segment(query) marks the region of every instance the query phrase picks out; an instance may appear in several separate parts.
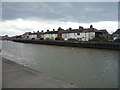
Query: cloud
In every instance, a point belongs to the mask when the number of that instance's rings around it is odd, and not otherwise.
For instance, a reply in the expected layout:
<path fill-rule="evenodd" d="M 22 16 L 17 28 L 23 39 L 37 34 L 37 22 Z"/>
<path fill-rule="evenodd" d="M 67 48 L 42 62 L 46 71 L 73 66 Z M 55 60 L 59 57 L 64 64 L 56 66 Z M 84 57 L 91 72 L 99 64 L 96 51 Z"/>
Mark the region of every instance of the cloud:
<path fill-rule="evenodd" d="M 69 22 L 73 21 L 80 22 L 91 22 L 108 21 L 115 21 L 117 20 L 118 4 L 117 2 L 76 2 L 57 2 L 3 2 L 2 7 L 3 20 L 11 20 L 20 18 L 27 19 L 39 20 L 43 19 L 50 20 L 63 21 Z"/>
<path fill-rule="evenodd" d="M 102 12 L 102 9 L 100 8 L 96 8 L 96 9 L 92 7 L 89 7 L 85 8 L 85 11 L 88 12 Z"/>
<path fill-rule="evenodd" d="M 38 20 L 40 21 L 34 20 L 30 20 L 20 19 L 17 19 L 13 20 L 7 20 L 2 22 L 2 24 L 0 24 L 0 27 L 2 27 L 1 33 L 2 31 L 1 35 L 5 35 L 7 34 L 11 36 L 15 35 L 19 35 L 24 33 L 27 32 L 38 31 L 39 29 L 39 31 L 43 30 L 46 31 L 47 29 L 51 30 L 55 29 L 56 31 L 58 28 L 59 27 L 63 27 L 61 28 L 66 29 L 70 27 L 74 29 L 76 29 L 80 26 L 83 26 L 85 28 L 90 28 L 88 27 L 92 24 L 94 28 L 99 29 L 107 29 L 109 33 L 112 33 L 117 30 L 118 26 L 118 22 L 116 21 L 104 21 L 98 22 L 86 23 L 70 22 L 52 21 L 54 20 Z"/>

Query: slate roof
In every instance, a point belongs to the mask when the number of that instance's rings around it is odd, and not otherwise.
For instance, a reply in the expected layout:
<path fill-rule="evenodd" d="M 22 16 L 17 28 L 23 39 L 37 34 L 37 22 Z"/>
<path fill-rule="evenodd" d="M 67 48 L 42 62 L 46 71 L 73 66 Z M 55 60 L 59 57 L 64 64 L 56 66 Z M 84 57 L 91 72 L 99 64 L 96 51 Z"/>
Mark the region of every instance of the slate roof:
<path fill-rule="evenodd" d="M 47 31 L 49 32 L 45 32 L 44 34 L 58 34 L 58 31 Z"/>
<path fill-rule="evenodd" d="M 110 35 L 106 29 L 102 29 L 104 30 L 97 30 L 99 31 L 103 33 L 103 34 Z"/>
<path fill-rule="evenodd" d="M 112 34 L 120 34 L 120 29 L 118 29 Z"/>
<path fill-rule="evenodd" d="M 68 30 L 70 29 L 60 31 L 60 33 L 74 33 L 87 32 L 94 32 L 99 31 L 97 29 L 93 28 L 85 28 L 81 29 L 74 29 Z"/>

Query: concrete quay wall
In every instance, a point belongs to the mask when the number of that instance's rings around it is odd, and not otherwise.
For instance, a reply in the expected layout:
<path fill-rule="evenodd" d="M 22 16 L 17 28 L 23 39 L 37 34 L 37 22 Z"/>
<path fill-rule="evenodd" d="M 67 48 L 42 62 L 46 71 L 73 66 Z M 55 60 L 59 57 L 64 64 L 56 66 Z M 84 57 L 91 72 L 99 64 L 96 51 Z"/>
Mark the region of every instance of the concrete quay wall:
<path fill-rule="evenodd" d="M 40 44 L 51 45 L 66 46 L 79 47 L 86 48 L 90 48 L 103 49 L 116 50 L 120 50 L 120 43 L 108 42 L 86 42 L 72 41 L 61 41 L 57 40 L 59 41 L 55 40 L 14 40 L 12 41 L 18 42 L 27 43 Z"/>

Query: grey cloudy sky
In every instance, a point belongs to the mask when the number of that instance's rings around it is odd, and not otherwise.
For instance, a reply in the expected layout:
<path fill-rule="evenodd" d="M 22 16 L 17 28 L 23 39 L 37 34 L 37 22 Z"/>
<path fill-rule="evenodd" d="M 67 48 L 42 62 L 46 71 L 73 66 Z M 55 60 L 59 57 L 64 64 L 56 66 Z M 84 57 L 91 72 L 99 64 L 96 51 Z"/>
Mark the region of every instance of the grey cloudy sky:
<path fill-rule="evenodd" d="M 84 22 L 107 21 L 115 21 L 117 20 L 118 6 L 117 7 L 118 3 L 116 2 L 73 2 L 69 3 L 61 2 L 44 2 L 46 3 L 38 2 L 33 2 L 35 3 L 29 2 L 3 2 L 2 10 L 3 20 L 10 20 L 19 18 L 28 19 L 33 19 L 38 20 L 45 19 L 49 20 L 66 21 Z"/>
<path fill-rule="evenodd" d="M 56 29 L 59 27 L 66 29 L 70 27 L 74 28 L 78 28 L 80 26 L 78 25 L 85 27 L 83 28 L 88 28 L 91 24 L 95 27 L 93 28 L 102 29 L 106 29 L 109 31 L 107 32 L 113 33 L 118 27 L 118 2 L 3 2 L 2 5 L 2 20 L 3 25 L 1 27 L 3 28 L 1 31 L 3 36 L 7 34 L 11 36 L 14 35 L 18 34 L 22 34 L 28 31 L 30 31 L 30 32 L 39 30 L 39 31 L 43 30 L 45 31 L 48 29 L 52 30 L 53 28 Z"/>

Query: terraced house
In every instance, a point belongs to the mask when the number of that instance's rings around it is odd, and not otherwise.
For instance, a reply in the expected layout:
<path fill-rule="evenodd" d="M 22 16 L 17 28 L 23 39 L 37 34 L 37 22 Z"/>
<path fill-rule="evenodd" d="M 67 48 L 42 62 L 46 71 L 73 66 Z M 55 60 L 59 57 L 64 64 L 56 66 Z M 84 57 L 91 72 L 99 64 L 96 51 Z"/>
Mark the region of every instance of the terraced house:
<path fill-rule="evenodd" d="M 27 35 L 27 38 L 32 39 L 33 38 L 38 39 L 42 38 L 48 40 L 46 39 L 50 39 L 55 40 L 57 38 L 61 38 L 65 40 L 71 39 L 75 39 L 81 41 L 89 41 L 90 39 L 97 38 L 101 35 L 103 35 L 107 37 L 111 36 L 110 35 L 107 31 L 108 30 L 103 29 L 105 30 L 99 30 L 95 28 L 94 29 L 92 25 L 90 25 L 90 28 L 84 28 L 81 26 L 80 25 L 78 29 L 74 29 L 70 28 L 65 30 L 60 27 L 56 30 L 54 29 L 51 31 L 47 30 L 45 33 L 43 30 L 40 32 L 39 31 L 35 33 L 34 31 L 34 33 L 24 34 L 22 35 Z"/>
<path fill-rule="evenodd" d="M 54 28 L 53 31 L 46 30 L 48 31 L 46 33 L 45 31 L 43 38 L 46 39 L 50 38 L 51 39 L 56 40 L 54 39 L 58 37 L 58 31 L 54 31 L 56 30 Z"/>
<path fill-rule="evenodd" d="M 74 29 L 70 28 L 66 30 L 61 30 L 59 33 L 61 34 L 61 38 L 64 38 L 64 40 L 67 40 L 71 38 L 76 39 L 80 41 L 89 41 L 89 39 L 92 39 L 96 37 L 97 38 L 101 35 L 103 35 L 107 37 L 111 36 L 110 35 L 107 31 L 108 30 L 98 30 L 92 27 L 94 26 L 90 25 L 90 28 L 84 28 L 81 26 L 80 25 L 78 29 Z"/>

